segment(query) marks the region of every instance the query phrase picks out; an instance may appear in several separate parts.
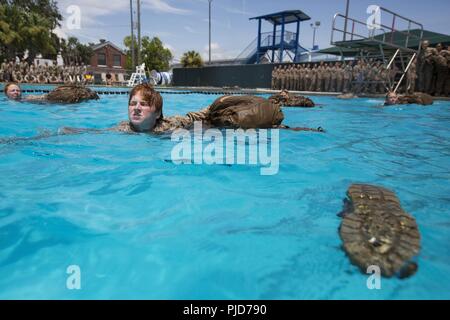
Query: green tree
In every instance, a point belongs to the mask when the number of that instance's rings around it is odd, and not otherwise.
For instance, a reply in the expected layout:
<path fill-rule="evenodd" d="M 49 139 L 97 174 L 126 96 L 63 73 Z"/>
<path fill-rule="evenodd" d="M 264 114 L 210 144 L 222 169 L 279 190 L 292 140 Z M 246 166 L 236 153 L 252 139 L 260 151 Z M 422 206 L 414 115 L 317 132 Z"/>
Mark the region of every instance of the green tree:
<path fill-rule="evenodd" d="M 203 65 L 203 61 L 201 56 L 198 52 L 194 51 L 187 51 L 189 52 L 185 52 L 181 58 L 181 63 L 182 63 L 184 67 L 190 68 L 197 67 L 202 67 Z"/>
<path fill-rule="evenodd" d="M 31 62 L 39 52 L 45 57 L 56 57 L 59 50 L 59 39 L 52 31 L 59 25 L 62 18 L 59 12 L 55 1 L 49 0 L 16 0 L 12 1 L 4 0 L 0 0 L 0 54 L 9 59 L 12 59 L 17 56 L 21 58 L 28 52 L 28 60 Z"/>
<path fill-rule="evenodd" d="M 70 37 L 66 40 L 62 39 L 61 42 L 61 54 L 65 64 L 78 63 L 90 64 L 90 60 L 93 54 L 92 45 L 85 45 L 79 42 L 79 40 L 75 37 Z"/>
<path fill-rule="evenodd" d="M 131 70 L 133 69 L 132 63 L 131 44 L 131 36 L 126 36 L 123 41 L 123 43 L 126 48 L 125 52 L 126 54 L 126 69 Z M 137 51 L 136 49 L 138 44 L 136 38 L 134 38 L 135 58 L 135 64 L 137 60 Z"/>
<path fill-rule="evenodd" d="M 164 47 L 162 42 L 157 36 L 151 39 L 145 35 L 141 40 L 142 45 L 141 52 L 141 56 L 142 60 L 146 65 L 147 70 L 168 71 L 170 67 L 170 63 L 173 58 L 173 56 L 170 50 Z M 131 62 L 131 37 L 127 36 L 124 40 L 124 44 L 127 49 L 126 51 L 127 55 L 127 69 L 132 69 Z M 137 42 L 134 38 L 134 43 L 136 50 L 136 58 L 135 60 L 137 64 Z"/>

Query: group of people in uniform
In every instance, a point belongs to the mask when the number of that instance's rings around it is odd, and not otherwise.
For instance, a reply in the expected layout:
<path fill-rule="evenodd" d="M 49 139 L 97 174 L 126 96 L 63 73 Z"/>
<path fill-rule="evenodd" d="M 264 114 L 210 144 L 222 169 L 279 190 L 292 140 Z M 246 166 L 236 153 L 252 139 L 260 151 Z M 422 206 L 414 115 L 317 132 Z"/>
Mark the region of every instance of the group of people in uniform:
<path fill-rule="evenodd" d="M 386 71 L 380 62 L 358 60 L 360 61 L 340 62 L 323 62 L 312 64 L 303 64 L 279 66 L 274 69 L 272 75 L 272 89 L 281 90 L 320 92 L 341 92 L 346 93 L 353 92 L 357 94 L 364 93 L 382 93 L 386 92 L 387 85 L 392 74 Z"/>
<path fill-rule="evenodd" d="M 442 44 L 438 44 L 435 48 L 430 47 L 429 41 L 423 41 L 421 50 L 417 60 L 417 91 L 430 94 L 436 96 L 442 96 L 446 97 L 450 95 L 450 45 L 445 48 Z"/>
<path fill-rule="evenodd" d="M 55 65 L 49 65 L 48 63 L 36 65 L 34 64 L 30 64 L 24 59 L 18 63 L 14 60 L 8 61 L 5 59 L 0 65 L 0 82 L 30 83 L 47 84 L 51 83 L 56 84 L 73 84 L 77 83 L 84 84 L 89 83 L 91 78 L 87 71 L 87 65 L 76 63 L 72 63 L 69 65 L 62 66 L 54 64 Z"/>
<path fill-rule="evenodd" d="M 336 92 L 360 94 L 384 94 L 389 91 L 390 87 L 401 75 L 400 68 L 394 63 L 388 70 L 381 61 L 360 59 L 352 61 L 336 62 L 326 62 L 302 64 L 282 65 L 275 67 L 272 73 L 272 89 L 281 90 L 319 92 Z M 399 91 L 407 94 L 417 91 L 436 96 L 450 96 L 450 47 L 445 50 L 443 45 L 439 44 L 434 48 L 429 48 L 429 41 L 423 41 L 420 55 L 413 60 Z"/>

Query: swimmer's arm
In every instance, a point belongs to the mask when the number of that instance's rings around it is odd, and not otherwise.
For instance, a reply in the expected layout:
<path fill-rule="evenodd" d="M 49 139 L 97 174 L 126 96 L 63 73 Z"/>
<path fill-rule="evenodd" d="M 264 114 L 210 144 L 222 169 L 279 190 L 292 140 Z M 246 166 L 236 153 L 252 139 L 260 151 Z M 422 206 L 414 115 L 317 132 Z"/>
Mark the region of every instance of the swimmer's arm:
<path fill-rule="evenodd" d="M 210 106 L 207 107 L 197 112 L 190 112 L 185 115 L 189 118 L 190 122 L 201 121 L 207 120 L 210 110 Z"/>
<path fill-rule="evenodd" d="M 116 126 L 110 128 L 102 129 L 83 128 L 67 127 L 63 127 L 58 130 L 58 134 L 61 135 L 77 134 L 88 133 L 98 133 L 115 132 L 119 132 L 132 133 L 134 132 L 127 121 L 123 121 Z"/>
<path fill-rule="evenodd" d="M 96 129 L 78 128 L 66 127 L 62 127 L 57 132 L 45 131 L 37 136 L 31 137 L 20 137 L 4 138 L 0 138 L 0 144 L 13 144 L 19 142 L 25 142 L 36 141 L 53 137 L 65 135 L 69 135 L 87 133 L 102 133 L 108 130 Z"/>
<path fill-rule="evenodd" d="M 108 129 L 101 129 L 81 128 L 67 127 L 63 127 L 58 129 L 58 135 L 68 135 L 73 134 L 92 133 L 102 133 L 108 130 Z"/>
<path fill-rule="evenodd" d="M 49 131 L 45 131 L 37 136 L 31 137 L 20 137 L 4 138 L 0 138 L 0 144 L 13 144 L 19 142 L 24 142 L 35 141 L 52 137 L 60 135 L 57 133 L 53 133 Z"/>
<path fill-rule="evenodd" d="M 27 102 L 45 102 L 47 99 L 47 95 L 45 94 L 43 95 L 28 95 L 23 97 L 22 100 L 22 101 Z"/>
<path fill-rule="evenodd" d="M 273 127 L 277 129 L 282 129 L 294 131 L 299 132 L 299 131 L 303 131 L 316 132 L 323 133 L 327 132 L 321 127 L 316 128 L 318 129 L 313 128 L 303 127 L 296 127 L 292 128 L 288 126 L 284 125 L 281 125 Z"/>

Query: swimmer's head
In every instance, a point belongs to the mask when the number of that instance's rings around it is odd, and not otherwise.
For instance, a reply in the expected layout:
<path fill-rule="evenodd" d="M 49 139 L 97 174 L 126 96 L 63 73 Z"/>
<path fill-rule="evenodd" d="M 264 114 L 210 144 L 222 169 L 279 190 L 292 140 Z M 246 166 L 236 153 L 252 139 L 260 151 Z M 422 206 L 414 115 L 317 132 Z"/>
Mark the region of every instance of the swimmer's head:
<path fill-rule="evenodd" d="M 6 96 L 10 99 L 15 100 L 20 100 L 21 96 L 21 90 L 18 84 L 14 83 L 8 83 L 4 88 L 4 92 Z"/>
<path fill-rule="evenodd" d="M 443 47 L 444 46 L 440 43 L 436 45 L 436 48 L 439 52 L 442 51 Z"/>
<path fill-rule="evenodd" d="M 394 92 L 390 92 L 386 95 L 385 104 L 386 105 L 394 105 L 398 103 L 398 95 Z"/>
<path fill-rule="evenodd" d="M 133 88 L 130 94 L 128 106 L 128 112 L 130 124 L 136 131 L 143 132 L 152 131 L 158 121 L 163 118 L 162 108 L 163 106 L 163 101 L 161 96 L 153 87 L 148 84 L 142 84 Z"/>

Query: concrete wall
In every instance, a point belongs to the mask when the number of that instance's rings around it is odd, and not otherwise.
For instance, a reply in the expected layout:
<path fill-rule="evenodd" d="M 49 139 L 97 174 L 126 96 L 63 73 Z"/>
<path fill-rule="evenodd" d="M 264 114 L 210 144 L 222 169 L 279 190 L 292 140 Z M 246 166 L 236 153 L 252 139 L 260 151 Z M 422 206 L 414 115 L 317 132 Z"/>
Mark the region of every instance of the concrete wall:
<path fill-rule="evenodd" d="M 173 69 L 173 85 L 178 86 L 207 87 L 229 87 L 238 86 L 241 88 L 271 88 L 271 74 L 274 67 L 279 64 L 260 64 L 258 65 L 244 65 L 214 66 L 210 66 L 199 68 L 177 68 Z"/>

